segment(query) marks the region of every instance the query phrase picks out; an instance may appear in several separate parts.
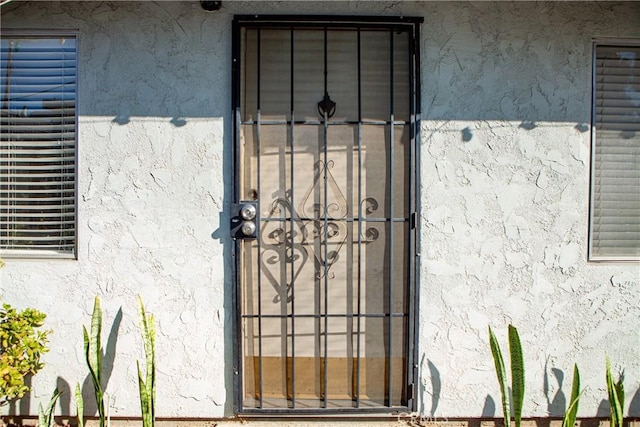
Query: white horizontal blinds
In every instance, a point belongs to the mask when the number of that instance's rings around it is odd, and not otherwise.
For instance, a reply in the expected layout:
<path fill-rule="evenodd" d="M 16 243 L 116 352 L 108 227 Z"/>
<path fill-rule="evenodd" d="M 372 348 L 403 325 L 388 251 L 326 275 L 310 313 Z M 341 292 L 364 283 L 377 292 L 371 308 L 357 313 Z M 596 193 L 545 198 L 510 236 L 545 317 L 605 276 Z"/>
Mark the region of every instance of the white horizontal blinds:
<path fill-rule="evenodd" d="M 24 253 L 37 256 L 47 254 L 73 255 L 75 251 L 76 221 L 75 197 L 76 109 L 76 38 L 66 37 L 3 38 L 1 42 L 0 133 L 0 249 L 4 255 Z"/>
<path fill-rule="evenodd" d="M 594 123 L 595 139 L 593 166 L 593 182 L 591 254 L 592 258 L 628 260 L 640 259 L 640 46 L 621 46 L 597 45 L 596 50 Z"/>

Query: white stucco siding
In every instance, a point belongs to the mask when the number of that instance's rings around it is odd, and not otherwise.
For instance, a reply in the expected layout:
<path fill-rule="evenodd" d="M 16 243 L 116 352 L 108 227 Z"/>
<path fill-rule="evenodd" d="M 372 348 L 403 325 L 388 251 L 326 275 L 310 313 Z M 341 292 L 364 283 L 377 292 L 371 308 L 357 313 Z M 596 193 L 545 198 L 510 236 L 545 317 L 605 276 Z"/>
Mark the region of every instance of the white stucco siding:
<path fill-rule="evenodd" d="M 227 237 L 226 223 L 219 224 L 225 201 L 225 172 L 229 173 L 231 165 L 223 163 L 228 155 L 230 98 L 230 18 L 205 14 L 197 3 L 73 3 L 52 4 L 42 3 L 3 5 L 3 28 L 79 29 L 78 220 L 78 260 L 53 262 L 11 261 L 2 273 L 2 297 L 19 306 L 35 306 L 48 314 L 47 325 L 53 329 L 46 366 L 33 380 L 35 387 L 28 413 L 37 414 L 38 402 L 46 402 L 57 382 L 66 393 L 61 412 L 75 413 L 68 388 L 84 382 L 88 371 L 84 360 L 81 325 L 89 325 L 94 295 L 100 295 L 104 309 L 103 342 L 107 351 L 105 358 L 107 392 L 111 400 L 111 415 L 139 415 L 136 360 L 144 360 L 138 323 L 136 295 L 141 295 L 148 311 L 157 317 L 157 351 L 158 369 L 158 416 L 176 417 L 223 417 L 226 398 L 225 374 L 232 347 L 224 345 L 225 329 L 230 332 L 229 313 L 224 314 L 225 265 L 222 240 Z M 86 382 L 84 395 L 89 411 L 95 410 L 90 382 Z M 119 327 L 111 334 L 114 321 Z"/>
<path fill-rule="evenodd" d="M 487 326 L 493 326 L 506 349 L 506 326 L 512 322 L 520 331 L 526 356 L 527 384 L 525 412 L 535 416 L 562 415 L 564 408 L 553 402 L 560 390 L 569 399 L 573 364 L 578 362 L 585 390 L 579 414 L 607 416 L 604 368 L 607 353 L 618 370 L 625 369 L 628 411 L 638 413 L 640 372 L 638 368 L 640 279 L 638 265 L 586 263 L 589 185 L 591 89 L 591 40 L 603 36 L 639 37 L 638 7 L 628 8 L 626 18 L 617 6 L 602 9 L 587 3 L 572 4 L 457 3 L 426 16 L 423 53 L 422 192 L 422 233 L 421 305 L 424 323 L 420 325 L 426 413 L 438 416 L 474 415 L 501 416 L 501 407 L 492 361 L 487 348 Z M 439 399 L 429 397 L 435 384 Z"/>
<path fill-rule="evenodd" d="M 491 325 L 505 347 L 507 324 L 517 325 L 523 341 L 527 378 L 525 416 L 561 415 L 562 408 L 552 402 L 559 390 L 558 369 L 565 375 L 561 391 L 569 398 L 573 363 L 578 362 L 586 389 L 580 407 L 580 416 L 608 415 L 600 401 L 605 400 L 604 363 L 608 353 L 616 371 L 625 370 L 626 413 L 640 416 L 640 267 L 636 264 L 586 263 L 590 146 L 591 82 L 591 41 L 598 37 L 640 37 L 640 7 L 637 3 L 349 2 L 224 2 L 220 12 L 205 13 L 196 2 L 14 2 L 1 7 L 2 29 L 79 29 L 79 108 L 78 261 L 9 260 L 0 274 L 2 299 L 20 307 L 33 306 L 48 313 L 47 324 L 53 331 L 44 369 L 34 377 L 31 400 L 17 405 L 16 412 L 35 414 L 57 384 L 67 391 L 86 379 L 81 324 L 89 324 L 94 295 L 100 295 L 105 313 L 103 340 L 107 351 L 112 416 L 139 416 L 135 360 L 143 358 L 135 301 L 137 293 L 157 319 L 158 417 L 218 418 L 232 415 L 231 263 L 227 211 L 231 198 L 231 23 L 234 14 L 259 13 L 290 14 L 350 14 L 425 17 L 421 37 L 422 92 L 419 352 L 421 412 L 434 418 L 501 416 L 500 397 L 488 346 L 487 327 Z M 76 413 L 68 393 L 58 412 Z M 88 409 L 93 407 L 89 382 L 85 394 Z"/>

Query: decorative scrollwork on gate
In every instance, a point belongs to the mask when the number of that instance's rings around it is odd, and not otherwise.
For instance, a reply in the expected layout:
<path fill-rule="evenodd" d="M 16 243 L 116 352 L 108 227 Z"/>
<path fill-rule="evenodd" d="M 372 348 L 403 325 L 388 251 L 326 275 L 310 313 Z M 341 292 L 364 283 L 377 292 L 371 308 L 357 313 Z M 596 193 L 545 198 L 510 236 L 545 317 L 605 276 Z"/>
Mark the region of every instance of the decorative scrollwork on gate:
<path fill-rule="evenodd" d="M 275 291 L 273 303 L 292 302 L 292 288 L 310 257 L 316 261 L 315 280 L 335 278 L 332 268 L 338 261 L 348 239 L 347 218 L 349 213 L 348 202 L 331 172 L 334 165 L 333 161 L 324 162 L 320 161 L 314 165 L 314 179 L 302 198 L 299 211 L 294 208 L 290 190 L 284 191 L 270 205 L 268 215 L 262 218 L 260 237 L 261 254 L 260 259 L 263 273 Z M 368 244 L 378 239 L 380 233 L 376 227 L 371 226 L 361 230 L 361 239 L 355 239 L 351 244 Z M 369 215 L 379 208 L 378 201 L 372 197 L 367 197 L 359 202 L 363 214 Z M 290 264 L 294 270 L 282 268 L 284 264 Z"/>

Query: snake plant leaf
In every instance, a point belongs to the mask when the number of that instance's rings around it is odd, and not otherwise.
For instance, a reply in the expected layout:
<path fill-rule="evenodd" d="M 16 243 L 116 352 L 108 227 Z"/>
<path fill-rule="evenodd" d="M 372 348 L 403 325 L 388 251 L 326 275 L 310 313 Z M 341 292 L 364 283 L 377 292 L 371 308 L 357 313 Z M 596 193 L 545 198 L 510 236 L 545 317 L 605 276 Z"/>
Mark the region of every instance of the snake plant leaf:
<path fill-rule="evenodd" d="M 490 326 L 489 329 L 489 334 L 490 346 L 494 362 L 496 373 L 498 380 L 502 399 L 502 403 L 505 427 L 510 427 L 510 409 L 509 392 L 507 384 L 506 370 L 501 350 L 498 342 Z"/>
<path fill-rule="evenodd" d="M 55 388 L 48 405 L 46 409 L 47 410 L 43 410 L 42 404 L 39 405 L 39 409 L 38 422 L 39 427 L 51 427 L 54 422 L 54 418 L 53 414 L 55 407 L 56 402 L 62 393 L 56 388 Z"/>
<path fill-rule="evenodd" d="M 508 325 L 508 337 L 510 350 L 510 354 L 512 389 L 513 411 L 515 423 L 515 427 L 520 427 L 521 423 L 525 389 L 525 377 L 524 362 L 520 338 L 517 329 L 512 325 Z"/>
<path fill-rule="evenodd" d="M 611 427 L 623 427 L 623 416 L 624 394 L 623 378 L 621 376 L 618 382 L 614 381 L 611 371 L 610 361 L 608 357 L 606 359 L 606 380 L 610 406 L 610 423 Z"/>
<path fill-rule="evenodd" d="M 572 383 L 572 390 L 569 407 L 568 407 L 563 419 L 562 427 L 574 427 L 576 422 L 579 400 L 581 395 L 580 386 L 580 377 L 578 368 L 577 364 L 574 364 L 574 369 Z"/>
<path fill-rule="evenodd" d="M 83 337 L 85 357 L 90 373 L 90 375 L 95 388 L 100 383 L 96 380 L 98 375 L 94 369 L 94 363 L 92 360 L 91 347 L 89 334 L 85 326 L 83 324 Z"/>
<path fill-rule="evenodd" d="M 49 427 L 47 423 L 46 416 L 43 408 L 41 403 L 40 402 L 38 409 L 38 427 Z"/>
<path fill-rule="evenodd" d="M 90 351 L 93 356 L 92 361 L 93 365 L 91 366 L 96 373 L 101 373 L 102 356 L 101 339 L 102 317 L 102 311 L 99 297 L 95 296 L 94 305 L 91 323 L 91 332 Z"/>
<path fill-rule="evenodd" d="M 76 383 L 75 391 L 74 398 L 75 396 L 76 409 L 77 415 L 78 427 L 84 427 L 84 402 L 81 390 L 79 383 Z"/>
<path fill-rule="evenodd" d="M 85 326 L 83 326 L 83 332 L 85 356 L 91 375 L 95 389 L 101 389 L 101 378 L 100 378 L 102 358 L 101 339 L 102 313 L 99 297 L 95 297 L 90 329 L 90 335 Z"/>
<path fill-rule="evenodd" d="M 104 394 L 101 383 L 102 361 L 101 331 L 102 327 L 102 312 L 99 297 L 95 296 L 94 305 L 91 322 L 90 336 L 85 326 L 83 326 L 84 347 L 87 364 L 88 365 L 94 388 L 94 392 L 99 416 L 99 426 L 104 427 L 106 422 L 104 404 Z"/>
<path fill-rule="evenodd" d="M 623 380 L 621 376 L 619 380 L 615 385 L 615 389 L 616 393 L 620 406 L 620 422 L 622 425 L 624 406 L 624 389 Z"/>
<path fill-rule="evenodd" d="M 139 388 L 139 393 L 141 409 L 143 427 L 150 425 L 150 407 L 150 401 L 147 384 L 145 384 L 144 377 L 141 371 L 139 362 L 137 361 L 138 380 Z"/>
<path fill-rule="evenodd" d="M 140 295 L 138 298 L 139 311 L 146 364 L 146 376 L 142 374 L 139 361 L 137 364 L 140 400 L 143 422 L 143 427 L 153 427 L 155 424 L 155 399 L 156 395 L 155 382 L 155 320 L 153 315 L 147 315 Z"/>

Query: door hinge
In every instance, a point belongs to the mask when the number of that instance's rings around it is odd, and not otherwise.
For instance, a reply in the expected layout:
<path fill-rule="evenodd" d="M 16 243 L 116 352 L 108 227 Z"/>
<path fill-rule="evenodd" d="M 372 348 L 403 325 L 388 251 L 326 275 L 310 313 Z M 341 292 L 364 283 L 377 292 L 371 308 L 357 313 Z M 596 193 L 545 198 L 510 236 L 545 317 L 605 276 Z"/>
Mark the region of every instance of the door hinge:
<path fill-rule="evenodd" d="M 415 398 L 414 393 L 414 384 L 408 384 L 407 389 L 407 400 L 412 400 Z"/>

